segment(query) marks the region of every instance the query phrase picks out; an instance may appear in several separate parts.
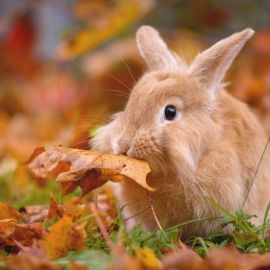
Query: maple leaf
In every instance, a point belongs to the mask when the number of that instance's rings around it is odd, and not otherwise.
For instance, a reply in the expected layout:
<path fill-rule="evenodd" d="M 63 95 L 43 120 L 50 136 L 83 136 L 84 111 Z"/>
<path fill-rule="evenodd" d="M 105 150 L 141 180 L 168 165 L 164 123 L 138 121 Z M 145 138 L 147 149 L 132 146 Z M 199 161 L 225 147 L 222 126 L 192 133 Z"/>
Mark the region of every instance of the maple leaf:
<path fill-rule="evenodd" d="M 39 178 L 45 178 L 51 175 L 57 176 L 56 180 L 61 182 L 62 188 L 62 193 L 65 195 L 73 191 L 78 185 L 83 189 L 83 195 L 101 186 L 110 180 L 118 182 L 127 179 L 131 179 L 144 188 L 150 190 L 154 190 L 146 183 L 146 177 L 150 170 L 149 164 L 145 161 L 134 159 L 127 156 L 110 154 L 93 151 L 66 148 L 59 146 L 52 146 L 45 148 L 37 148 L 31 157 L 28 167 L 33 176 Z"/>
<path fill-rule="evenodd" d="M 44 245 L 45 247 L 46 253 L 51 259 L 55 259 L 67 255 L 68 251 L 74 250 L 78 250 L 84 247 L 84 243 L 86 235 L 84 228 L 84 224 L 75 225 L 72 218 L 65 214 L 61 219 L 52 225 L 50 230 L 47 236 L 46 236 Z"/>

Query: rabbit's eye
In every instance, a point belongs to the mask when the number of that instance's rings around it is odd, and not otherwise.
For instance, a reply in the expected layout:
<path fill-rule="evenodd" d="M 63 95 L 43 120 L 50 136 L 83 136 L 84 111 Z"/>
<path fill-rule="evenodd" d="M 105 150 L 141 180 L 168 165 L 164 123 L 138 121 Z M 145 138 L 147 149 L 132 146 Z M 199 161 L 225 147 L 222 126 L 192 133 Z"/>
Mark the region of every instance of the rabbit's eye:
<path fill-rule="evenodd" d="M 172 105 L 167 105 L 165 108 L 165 116 L 166 120 L 173 121 L 176 116 L 177 113 L 175 107 Z"/>

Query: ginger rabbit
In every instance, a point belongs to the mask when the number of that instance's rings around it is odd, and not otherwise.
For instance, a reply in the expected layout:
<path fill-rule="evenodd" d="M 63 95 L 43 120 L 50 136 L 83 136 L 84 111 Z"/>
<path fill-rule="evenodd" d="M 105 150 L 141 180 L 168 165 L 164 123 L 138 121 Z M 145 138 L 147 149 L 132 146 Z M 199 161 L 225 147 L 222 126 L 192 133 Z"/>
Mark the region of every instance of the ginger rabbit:
<path fill-rule="evenodd" d="M 229 211 L 240 209 L 251 186 L 252 180 L 267 141 L 266 134 L 256 118 L 245 104 L 237 100 L 222 89 L 222 81 L 228 68 L 246 42 L 255 32 L 249 28 L 220 41 L 197 56 L 191 64 L 186 64 L 181 58 L 170 52 L 156 30 L 149 26 L 141 26 L 137 32 L 137 44 L 141 55 L 148 65 L 149 69 L 134 87 L 123 112 L 118 113 L 110 123 L 100 128 L 92 142 L 93 147 L 101 151 L 119 154 L 125 154 L 131 157 L 147 160 L 152 170 L 147 182 L 154 187 L 155 191 L 150 193 L 158 219 L 164 228 L 190 220 L 203 217 L 220 216 L 219 212 L 209 202 L 206 197 L 210 197 Z M 124 218 L 136 215 L 127 221 L 128 228 L 141 223 L 146 230 L 153 230 L 158 227 L 149 208 L 137 215 L 150 204 L 145 190 L 132 181 L 124 181 L 120 185 L 117 195 L 121 205 L 125 205 L 123 212 Z M 268 151 L 263 160 L 244 207 L 245 212 L 258 215 L 254 222 L 261 222 L 266 206 L 270 199 L 270 161 Z M 209 234 L 220 230 L 220 219 L 190 224 L 184 228 L 184 237 Z"/>

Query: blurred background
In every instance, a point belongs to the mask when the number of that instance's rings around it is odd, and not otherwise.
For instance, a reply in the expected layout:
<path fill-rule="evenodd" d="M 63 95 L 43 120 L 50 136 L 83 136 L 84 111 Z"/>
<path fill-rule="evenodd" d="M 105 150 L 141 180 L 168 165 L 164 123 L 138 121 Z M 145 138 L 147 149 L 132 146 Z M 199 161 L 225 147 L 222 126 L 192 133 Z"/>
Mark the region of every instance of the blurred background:
<path fill-rule="evenodd" d="M 227 80 L 230 84 L 228 90 L 239 99 L 248 103 L 259 118 L 265 129 L 270 133 L 270 1 L 238 0 L 231 1 L 219 0 L 184 1 L 137 0 L 13 0 L 0 0 L 0 201 L 11 202 L 18 207 L 29 204 L 48 202 L 49 193 L 56 188 L 53 184 L 38 183 L 31 181 L 23 164 L 37 146 L 56 144 L 87 149 L 89 140 L 97 127 L 106 121 L 109 115 L 123 108 L 131 88 L 144 71 L 145 66 L 136 49 L 135 38 L 136 29 L 143 24 L 148 24 L 157 28 L 173 50 L 182 55 L 189 61 L 199 52 L 220 39 L 249 26 L 256 30 L 256 34 L 243 50 L 235 62 L 227 75 Z"/>

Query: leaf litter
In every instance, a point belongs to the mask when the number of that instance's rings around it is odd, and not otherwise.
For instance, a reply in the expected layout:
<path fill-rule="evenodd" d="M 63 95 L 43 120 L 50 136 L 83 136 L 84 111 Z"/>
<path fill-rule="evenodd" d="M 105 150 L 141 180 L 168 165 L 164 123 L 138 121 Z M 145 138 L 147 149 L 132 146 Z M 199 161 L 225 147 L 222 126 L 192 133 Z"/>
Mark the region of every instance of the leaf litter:
<path fill-rule="evenodd" d="M 10 205 L 0 203 L 0 241 L 2 251 L 0 269 L 72 269 L 77 270 L 84 269 L 129 269 L 133 270 L 184 269 L 268 269 L 270 265 L 270 239 L 266 233 L 269 227 L 268 216 L 268 208 L 264 224 L 256 226 L 250 222 L 251 216 L 246 215 L 242 212 L 231 213 L 210 199 L 209 200 L 221 213 L 224 219 L 224 226 L 230 224 L 234 227 L 232 233 L 203 237 L 194 237 L 181 242 L 181 232 L 184 228 L 185 223 L 166 229 L 161 228 L 154 232 L 145 232 L 140 225 L 127 232 L 121 216 L 121 209 L 117 213 L 111 209 L 116 207 L 111 200 L 111 195 L 105 187 L 95 190 L 109 180 L 118 181 L 123 181 L 127 178 L 131 179 L 151 191 L 146 181 L 146 177 L 150 170 L 147 163 L 122 156 L 118 156 L 82 150 L 57 147 L 37 148 L 29 161 L 28 166 L 33 176 L 42 178 L 54 176 L 61 183 L 63 196 L 71 192 L 72 197 L 65 200 L 56 200 L 52 194 L 50 206 L 40 205 L 21 208 L 19 212 Z M 79 186 L 82 190 L 83 197 L 76 196 L 74 189 Z M 75 186 L 68 190 L 64 185 L 71 183 Z M 154 208 L 149 200 L 149 208 Z M 191 222 L 200 222 L 200 220 L 188 221 Z M 141 171 L 140 175 L 135 171 Z M 95 182 L 89 185 L 89 181 Z"/>
<path fill-rule="evenodd" d="M 165 230 L 146 232 L 139 226 L 127 233 L 121 218 L 121 210 L 117 210 L 113 197 L 105 186 L 88 194 L 87 181 L 80 180 L 62 184 L 62 193 L 68 195 L 61 198 L 55 181 L 39 181 L 40 188 L 20 169 L 13 175 L 6 171 L 14 171 L 15 159 L 24 160 L 36 145 L 47 143 L 78 146 L 78 137 L 82 140 L 80 147 L 88 145 L 89 126 L 96 126 L 96 118 L 104 121 L 104 115 L 97 115 L 97 107 L 101 106 L 92 101 L 92 96 L 102 93 L 104 102 L 103 113 L 107 115 L 120 108 L 110 106 L 117 99 L 107 99 L 108 93 L 103 93 L 104 86 L 116 84 L 111 80 L 105 80 L 104 73 L 111 72 L 130 86 L 125 69 L 121 69 L 114 55 L 118 57 L 111 45 L 115 43 L 127 61 L 135 78 L 141 76 L 137 66 L 142 68 L 142 64 L 136 54 L 130 50 L 134 41 L 127 43 L 114 37 L 133 22 L 139 22 L 148 11 L 157 6 L 153 11 L 164 15 L 164 5 L 159 5 L 153 1 L 136 1 L 124 4 L 119 1 L 92 1 L 75 1 L 75 13 L 86 25 L 61 46 L 58 55 L 66 58 L 72 58 L 94 47 L 102 46 L 98 58 L 86 57 L 84 71 L 92 76 L 87 81 L 73 80 L 68 72 L 56 69 L 52 64 L 35 59 L 30 53 L 34 48 L 33 43 L 35 32 L 24 31 L 25 24 L 30 20 L 17 20 L 15 24 L 7 24 L 11 31 L 21 29 L 20 35 L 8 35 L 14 39 L 1 39 L 1 70 L 7 71 L 0 74 L 3 93 L 2 106 L 0 114 L 0 131 L 2 135 L 0 142 L 0 153 L 5 153 L 0 165 L 0 190 L 2 201 L 11 202 L 16 209 L 7 204 L 0 204 L 0 219 L 2 226 L 2 232 L 0 236 L 0 269 L 28 270 L 33 269 L 71 269 L 76 270 L 95 269 L 147 269 L 151 268 L 176 269 L 269 269 L 268 211 L 266 211 L 266 222 L 258 227 L 249 222 L 251 217 L 240 211 L 232 214 L 216 205 L 224 218 L 224 225 L 229 224 L 234 229 L 231 234 L 210 235 L 206 237 L 193 237 L 183 243 L 179 241 L 184 224 Z M 239 67 L 235 66 L 229 75 L 232 82 L 230 90 L 234 95 L 250 104 L 264 125 L 265 129 L 269 131 L 270 102 L 269 87 L 269 45 L 270 35 L 268 29 L 257 29 L 257 33 L 251 44 L 251 50 L 247 50 L 239 59 Z M 59 249 L 61 258 L 49 259 L 50 251 L 45 249 L 45 239 L 55 231 L 62 232 L 54 228 L 60 226 L 65 222 L 70 225 L 70 231 L 78 229 L 86 232 L 84 247 L 68 245 Z M 205 40 L 182 29 L 185 38 L 171 40 L 175 48 L 186 43 L 186 51 L 182 53 L 188 55 L 195 49 L 201 50 Z M 216 29 L 217 25 L 233 19 L 231 16 L 239 9 L 239 4 L 231 7 L 233 11 L 225 16 L 215 16 L 215 23 L 211 26 L 208 19 L 214 14 L 207 12 L 198 21 L 207 29 Z M 90 208 L 90 202 L 94 203 L 99 216 L 115 247 L 110 250 Z M 36 234 L 29 235 L 29 230 L 34 229 L 34 225 L 43 230 L 41 238 Z M 215 14 L 225 14 L 222 4 L 215 7 Z M 76 135 L 66 131 L 74 122 L 78 122 L 75 127 Z M 82 95 L 85 84 L 91 87 L 90 95 Z M 82 186 L 86 194 L 83 199 L 77 186 Z M 67 172 L 70 167 L 69 163 L 60 163 Z M 43 111 L 55 108 L 53 112 L 44 116 Z M 115 40 L 108 46 L 103 46 L 105 41 Z M 183 9 L 173 8 L 181 16 Z M 121 84 L 115 87 L 126 93 Z M 54 195 L 49 206 L 50 192 Z M 93 12 L 89 14 L 89 5 L 92 5 Z M 205 11 L 209 11 L 209 5 L 205 3 Z M 107 65 L 100 71 L 100 63 Z M 22 37 L 26 44 L 17 41 Z M 197 10 L 198 6 L 193 5 L 189 13 L 192 9 Z M 81 120 L 85 115 L 90 117 L 86 120 Z M 67 243 L 73 242 L 67 237 Z M 74 107 L 74 100 L 79 105 Z M 86 128 L 79 128 L 82 123 Z M 50 99 L 50 91 L 54 98 Z M 58 115 L 66 115 L 63 119 Z M 98 55 L 95 51 L 91 56 Z M 35 117 L 30 118 L 34 111 Z M 48 75 L 51 79 L 48 85 Z M 97 185 L 103 185 L 101 180 Z M 47 69 L 42 68 L 46 63 Z M 18 236 L 18 229 L 22 235 Z"/>

